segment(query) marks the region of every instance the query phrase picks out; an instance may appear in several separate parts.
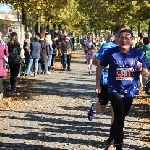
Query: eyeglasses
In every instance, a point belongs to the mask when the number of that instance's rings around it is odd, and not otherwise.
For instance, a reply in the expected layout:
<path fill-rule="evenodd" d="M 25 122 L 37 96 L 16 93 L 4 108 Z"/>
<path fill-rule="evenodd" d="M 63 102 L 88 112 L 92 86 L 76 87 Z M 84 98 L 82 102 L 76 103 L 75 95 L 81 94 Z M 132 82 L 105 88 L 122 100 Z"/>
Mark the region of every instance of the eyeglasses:
<path fill-rule="evenodd" d="M 126 32 L 127 32 L 129 35 L 130 33 L 133 38 L 133 34 L 131 29 L 123 29 L 125 30 L 121 30 L 119 33 L 119 37 L 121 33 Z"/>

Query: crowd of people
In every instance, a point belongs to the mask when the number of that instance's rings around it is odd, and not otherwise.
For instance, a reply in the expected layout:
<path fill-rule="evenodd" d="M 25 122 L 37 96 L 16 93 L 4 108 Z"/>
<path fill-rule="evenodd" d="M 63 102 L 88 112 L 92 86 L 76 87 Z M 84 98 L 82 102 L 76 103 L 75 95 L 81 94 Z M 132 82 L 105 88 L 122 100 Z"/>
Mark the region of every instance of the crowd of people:
<path fill-rule="evenodd" d="M 49 75 L 51 74 L 50 70 L 53 68 L 54 60 L 56 55 L 60 55 L 60 62 L 62 66 L 62 70 L 65 71 L 67 70 L 70 71 L 71 55 L 72 49 L 73 49 L 71 40 L 70 39 L 66 34 L 59 36 L 56 37 L 51 39 L 51 35 L 45 32 L 42 32 L 35 35 L 29 32 L 25 35 L 25 39 L 23 45 L 24 55 L 23 59 L 21 56 L 21 52 L 22 50 L 18 41 L 18 37 L 16 32 L 12 32 L 8 43 L 5 43 L 2 38 L 2 33 L 0 33 L 0 99 L 4 98 L 3 97 L 3 77 L 7 76 L 6 64 L 8 68 L 10 73 L 10 78 L 11 92 L 15 92 L 17 91 L 16 87 L 17 79 L 18 75 L 31 76 L 37 76 L 38 74 Z"/>

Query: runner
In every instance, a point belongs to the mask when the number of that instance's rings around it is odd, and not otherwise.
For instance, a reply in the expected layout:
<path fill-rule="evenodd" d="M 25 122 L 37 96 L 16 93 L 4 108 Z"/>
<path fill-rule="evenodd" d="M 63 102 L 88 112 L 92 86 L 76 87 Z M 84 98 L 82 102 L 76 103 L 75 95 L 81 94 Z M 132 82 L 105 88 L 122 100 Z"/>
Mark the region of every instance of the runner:
<path fill-rule="evenodd" d="M 88 66 L 89 74 L 92 74 L 92 61 L 94 57 L 92 50 L 92 49 L 93 48 L 89 49 L 86 55 L 86 59 Z"/>
<path fill-rule="evenodd" d="M 96 114 L 96 112 L 98 112 L 103 113 L 105 110 L 108 103 L 108 92 L 107 87 L 108 87 L 107 83 L 108 85 L 108 79 L 107 81 L 108 75 L 108 68 L 104 68 L 106 69 L 103 69 L 103 73 L 102 74 L 100 83 L 102 88 L 102 92 L 100 93 L 98 93 L 98 100 L 99 98 L 98 102 L 94 103 L 96 102 L 92 103 L 92 104 L 88 112 L 88 118 L 91 122 L 92 120 Z M 100 59 L 103 55 L 105 51 L 109 48 L 116 47 L 117 44 L 118 46 L 119 40 L 118 35 L 121 29 L 122 30 L 128 27 L 126 26 L 128 25 L 123 24 L 125 23 L 121 23 L 117 25 L 116 26 L 114 30 L 115 40 L 116 41 L 111 41 L 113 36 L 111 35 L 109 35 L 108 40 L 110 42 L 105 43 L 96 54 L 96 58 L 94 59 L 93 60 L 93 64 L 97 66 L 96 71 L 96 87 L 98 86 L 100 77 L 99 72 L 100 68 L 99 61 Z M 113 122 L 113 118 L 112 116 L 112 120 Z"/>
<path fill-rule="evenodd" d="M 103 72 L 100 80 L 100 73 L 99 75 L 100 70 L 100 66 L 99 61 L 103 55 L 106 50 L 110 48 L 115 47 L 119 44 L 119 32 L 124 29 L 128 28 L 126 24 L 122 23 L 121 23 L 117 25 L 116 26 L 114 30 L 114 31 L 115 41 L 112 41 L 112 40 L 114 37 L 111 35 L 108 36 L 108 40 L 109 42 L 103 44 L 99 51 L 97 52 L 96 57 L 93 61 L 93 64 L 97 66 L 96 71 L 96 87 L 98 86 L 99 88 L 99 81 L 100 83 L 101 89 L 101 93 L 100 93 L 96 91 L 98 94 L 98 102 L 93 102 L 88 112 L 88 118 L 91 122 L 92 120 L 96 114 L 96 112 L 98 112 L 102 113 L 106 110 L 106 106 L 107 106 L 109 100 L 108 99 L 108 68 L 103 69 Z M 111 143 L 108 144 L 106 141 L 105 146 L 106 147 L 104 148 L 109 149 L 107 148 L 111 146 Z M 113 122 L 114 118 L 113 109 L 112 112 L 111 125 Z"/>
<path fill-rule="evenodd" d="M 108 66 L 109 64 L 108 73 L 108 96 L 111 103 L 114 113 L 114 120 L 111 126 L 110 131 L 110 135 L 108 139 L 107 140 L 107 144 L 110 144 L 114 139 L 114 145 L 116 148 L 116 150 L 122 150 L 123 138 L 123 134 L 124 120 L 128 113 L 132 104 L 133 98 L 138 92 L 138 79 L 140 72 L 142 76 L 147 78 L 149 74 L 147 67 L 148 69 L 148 67 L 145 56 L 143 54 L 140 50 L 131 47 L 132 39 L 133 35 L 131 30 L 127 29 L 120 31 L 119 38 L 119 46 L 107 50 L 101 59 L 100 64 L 101 68 L 100 69 L 100 75 L 102 72 L 103 68 Z M 101 92 L 101 88 L 97 85 L 96 90 L 97 92 Z"/>

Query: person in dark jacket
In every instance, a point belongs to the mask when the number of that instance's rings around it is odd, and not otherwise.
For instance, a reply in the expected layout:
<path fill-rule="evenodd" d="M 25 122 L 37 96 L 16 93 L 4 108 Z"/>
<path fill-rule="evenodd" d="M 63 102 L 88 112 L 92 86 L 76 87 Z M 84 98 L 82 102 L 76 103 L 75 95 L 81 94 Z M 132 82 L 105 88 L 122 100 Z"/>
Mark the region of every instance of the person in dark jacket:
<path fill-rule="evenodd" d="M 17 77 L 19 73 L 20 65 L 20 63 L 16 64 L 9 64 L 10 72 L 11 75 L 10 76 L 11 90 L 12 92 L 16 92 L 16 87 Z M 8 51 L 10 56 L 14 49 L 16 49 L 19 56 L 21 51 L 20 44 L 18 41 L 17 33 L 16 32 L 12 32 L 11 35 L 10 42 L 8 42 Z M 9 58 L 8 59 L 9 61 Z"/>
<path fill-rule="evenodd" d="M 57 40 L 53 38 L 52 41 L 52 48 L 53 50 L 51 62 L 51 68 L 55 68 L 53 67 L 54 65 L 54 61 L 55 57 L 57 54 L 56 41 Z"/>
<path fill-rule="evenodd" d="M 31 68 L 32 64 L 33 64 L 34 70 L 34 76 L 36 76 L 38 72 L 38 63 L 40 56 L 41 44 L 39 42 L 39 38 L 40 40 L 39 36 L 35 36 L 34 41 L 35 42 L 31 42 L 30 47 L 31 50 L 30 55 L 29 63 L 27 69 L 27 76 L 31 75 L 31 70 L 30 72 Z"/>
<path fill-rule="evenodd" d="M 69 72 L 70 70 L 71 56 L 72 49 L 70 41 L 68 37 L 66 36 L 68 35 L 64 35 L 64 37 L 61 42 L 61 47 L 60 54 L 62 57 L 62 62 L 63 70 L 66 71 L 66 65 Z"/>
<path fill-rule="evenodd" d="M 72 49 L 75 50 L 74 48 L 75 38 L 73 36 L 71 40 L 73 41 L 71 41 L 72 43 Z"/>
<path fill-rule="evenodd" d="M 30 54 L 30 50 L 31 52 L 30 47 L 30 38 L 29 34 L 26 34 L 25 37 L 23 48 L 24 48 L 25 62 L 25 74 L 27 74 L 27 68 L 29 64 Z"/>
<path fill-rule="evenodd" d="M 41 45 L 40 57 L 41 55 L 40 61 L 42 73 L 44 73 L 46 75 L 52 74 L 48 71 L 48 66 L 47 61 L 50 50 L 49 44 L 46 42 L 45 37 L 45 33 L 41 33 L 40 36 L 40 40 L 39 41 Z"/>

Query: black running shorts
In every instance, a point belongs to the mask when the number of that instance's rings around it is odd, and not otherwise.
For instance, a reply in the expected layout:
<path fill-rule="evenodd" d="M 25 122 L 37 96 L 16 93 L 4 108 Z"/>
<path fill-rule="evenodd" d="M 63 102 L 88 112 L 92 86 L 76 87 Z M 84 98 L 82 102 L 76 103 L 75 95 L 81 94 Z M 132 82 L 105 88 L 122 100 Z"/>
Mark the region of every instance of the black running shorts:
<path fill-rule="evenodd" d="M 108 95 L 108 85 L 104 85 L 102 84 L 100 85 L 101 89 L 101 93 L 98 93 L 98 100 L 101 106 L 102 105 L 107 105 L 109 100 Z"/>

